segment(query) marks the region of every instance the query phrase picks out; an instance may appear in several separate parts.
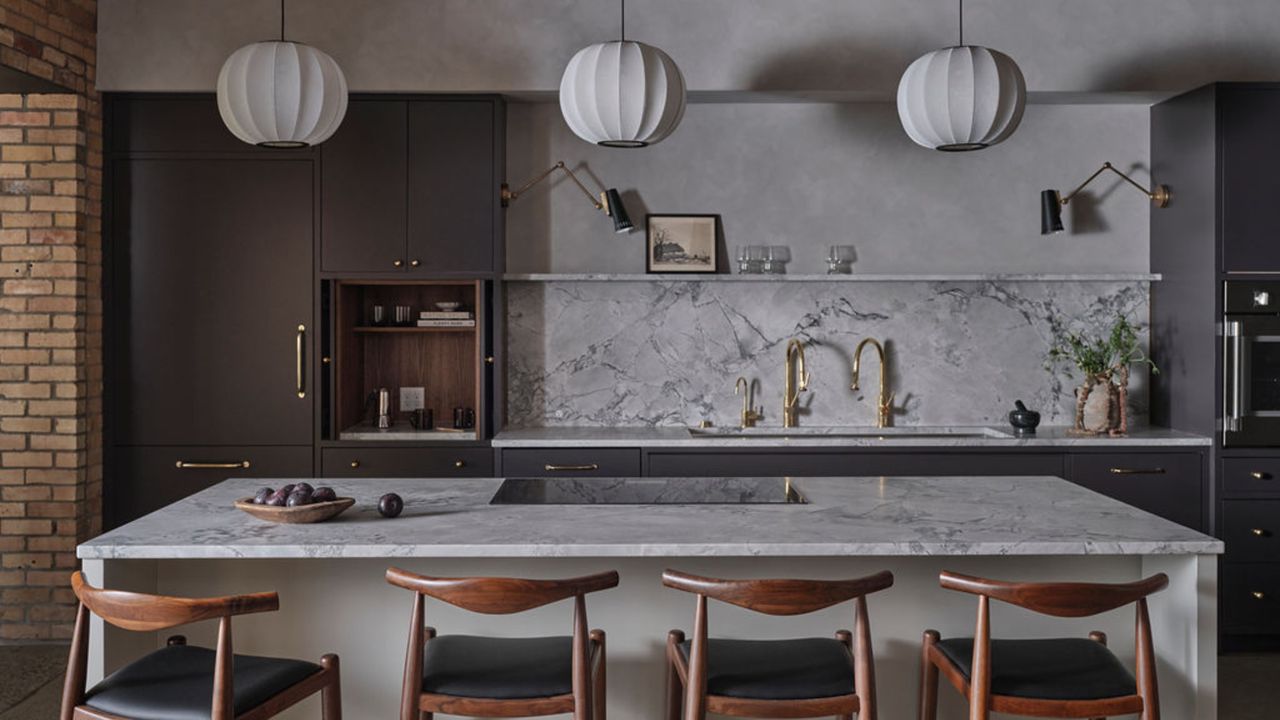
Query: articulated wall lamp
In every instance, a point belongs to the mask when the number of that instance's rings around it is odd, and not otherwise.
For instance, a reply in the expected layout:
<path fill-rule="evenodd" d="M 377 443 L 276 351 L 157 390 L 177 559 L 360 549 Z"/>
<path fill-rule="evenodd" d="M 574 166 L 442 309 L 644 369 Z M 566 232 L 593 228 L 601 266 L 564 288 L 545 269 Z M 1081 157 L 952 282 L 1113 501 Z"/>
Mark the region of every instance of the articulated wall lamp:
<path fill-rule="evenodd" d="M 562 160 L 515 190 L 511 190 L 505 182 L 501 187 L 501 204 L 505 208 L 533 186 L 545 179 L 558 169 L 566 173 L 597 209 L 602 211 L 613 219 L 615 233 L 622 234 L 631 230 L 633 225 L 621 200 L 619 192 L 614 188 L 603 190 L 597 196 L 592 194 Z"/>
<path fill-rule="evenodd" d="M 1109 170 L 1115 173 L 1150 199 L 1156 207 L 1163 208 L 1168 206 L 1170 199 L 1170 191 L 1166 185 L 1156 185 L 1154 189 L 1149 191 L 1126 174 L 1114 168 L 1110 162 L 1105 162 L 1103 166 L 1075 189 L 1064 197 L 1060 197 L 1059 191 L 1050 189 L 1041 192 L 1042 226 L 1041 235 L 1055 234 L 1064 231 L 1061 214 L 1061 209 L 1085 187 L 1105 171 Z"/>

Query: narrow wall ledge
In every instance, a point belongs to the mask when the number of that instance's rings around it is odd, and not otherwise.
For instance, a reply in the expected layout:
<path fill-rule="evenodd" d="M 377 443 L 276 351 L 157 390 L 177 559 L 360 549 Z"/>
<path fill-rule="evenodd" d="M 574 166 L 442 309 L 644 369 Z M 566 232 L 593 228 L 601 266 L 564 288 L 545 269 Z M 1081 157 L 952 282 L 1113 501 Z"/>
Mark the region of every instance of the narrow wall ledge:
<path fill-rule="evenodd" d="M 596 273 L 509 273 L 503 275 L 503 280 L 510 282 L 823 282 L 845 283 L 852 282 L 1156 282 L 1162 279 L 1161 274 L 1143 273 L 1072 273 L 1066 274 L 1024 273 L 877 273 L 837 275 L 817 274 L 768 275 L 716 274 L 680 274 Z"/>

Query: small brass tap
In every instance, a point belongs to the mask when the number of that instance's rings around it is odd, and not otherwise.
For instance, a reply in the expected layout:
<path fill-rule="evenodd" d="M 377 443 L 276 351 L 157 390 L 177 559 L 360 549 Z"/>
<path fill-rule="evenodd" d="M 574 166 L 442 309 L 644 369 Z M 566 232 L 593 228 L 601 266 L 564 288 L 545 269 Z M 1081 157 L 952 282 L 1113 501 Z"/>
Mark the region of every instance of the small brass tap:
<path fill-rule="evenodd" d="M 805 358 L 803 344 L 800 340 L 791 339 L 786 347 L 784 374 L 783 422 L 784 427 L 795 427 L 797 423 L 799 393 L 808 389 L 809 375 L 805 368 Z"/>
<path fill-rule="evenodd" d="M 863 350 L 868 344 L 872 345 L 878 353 L 880 365 L 879 390 L 877 405 L 877 427 L 882 428 L 889 427 L 891 422 L 893 395 L 888 393 L 887 367 L 886 354 L 884 348 L 880 342 L 872 338 L 865 338 L 857 346 L 853 357 L 851 390 L 860 391 L 860 361 Z"/>
<path fill-rule="evenodd" d="M 762 408 L 752 408 L 752 401 L 753 397 L 751 385 L 744 377 L 738 377 L 735 386 L 735 395 L 742 394 L 743 398 L 740 420 L 740 428 L 744 429 L 754 427 L 757 421 L 761 420 L 762 412 Z"/>

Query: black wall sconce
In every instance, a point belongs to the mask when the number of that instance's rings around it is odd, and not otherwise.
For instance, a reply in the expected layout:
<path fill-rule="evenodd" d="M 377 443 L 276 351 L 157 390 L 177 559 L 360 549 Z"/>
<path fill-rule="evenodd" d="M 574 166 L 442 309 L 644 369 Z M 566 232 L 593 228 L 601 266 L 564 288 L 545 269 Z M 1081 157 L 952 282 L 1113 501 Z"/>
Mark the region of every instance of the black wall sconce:
<path fill-rule="evenodd" d="M 501 186 L 501 205 L 507 207 L 529 189 L 546 178 L 557 170 L 564 171 L 587 197 L 594 207 L 612 218 L 615 232 L 621 234 L 626 233 L 634 228 L 616 187 L 603 190 L 594 196 L 562 160 L 515 190 L 511 190 L 505 182 Z"/>
<path fill-rule="evenodd" d="M 1056 189 L 1048 189 L 1041 192 L 1042 235 L 1056 234 L 1064 230 L 1061 214 L 1061 209 L 1085 187 L 1105 171 L 1109 170 L 1115 173 L 1150 199 L 1156 207 L 1163 208 L 1168 206 L 1171 197 L 1169 189 L 1166 185 L 1156 185 L 1154 189 L 1149 191 L 1126 174 L 1114 168 L 1110 162 L 1105 162 L 1103 166 L 1067 195 L 1063 198 Z"/>

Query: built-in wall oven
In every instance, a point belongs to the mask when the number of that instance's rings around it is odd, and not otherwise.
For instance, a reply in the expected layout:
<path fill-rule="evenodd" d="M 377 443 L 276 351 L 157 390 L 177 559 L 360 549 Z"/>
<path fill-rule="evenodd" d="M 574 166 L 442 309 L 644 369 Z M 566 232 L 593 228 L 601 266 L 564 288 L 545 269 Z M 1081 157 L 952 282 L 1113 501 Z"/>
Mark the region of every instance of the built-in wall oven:
<path fill-rule="evenodd" d="M 1260 281 L 1232 280 L 1225 284 L 1223 430 L 1224 445 L 1230 447 L 1280 447 L 1280 281 Z"/>

